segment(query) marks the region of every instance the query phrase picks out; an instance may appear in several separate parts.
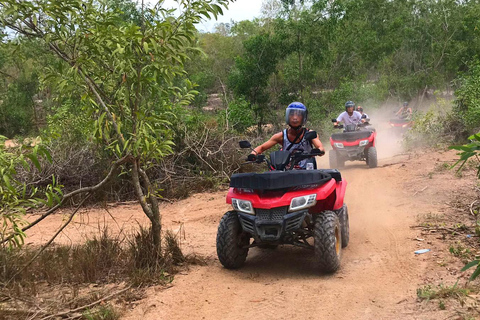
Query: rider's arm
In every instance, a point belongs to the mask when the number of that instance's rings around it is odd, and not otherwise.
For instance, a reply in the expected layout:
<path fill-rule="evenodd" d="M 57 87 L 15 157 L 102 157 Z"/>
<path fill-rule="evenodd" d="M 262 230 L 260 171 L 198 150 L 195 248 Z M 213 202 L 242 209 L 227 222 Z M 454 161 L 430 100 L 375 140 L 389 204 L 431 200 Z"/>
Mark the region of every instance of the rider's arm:
<path fill-rule="evenodd" d="M 274 146 L 276 144 L 282 144 L 283 142 L 283 132 L 278 132 L 280 133 L 275 134 L 267 141 L 254 149 L 255 152 L 252 151 L 252 154 L 260 154 Z"/>
<path fill-rule="evenodd" d="M 322 143 L 318 137 L 316 138 L 312 140 L 311 139 L 313 146 L 314 144 L 315 148 L 317 148 L 324 152 L 325 152 L 325 150 Z"/>
<path fill-rule="evenodd" d="M 398 112 L 394 114 L 397 116 L 400 114 L 401 114 L 402 110 L 403 112 L 404 107 L 403 106 L 397 111 Z"/>
<path fill-rule="evenodd" d="M 340 124 L 341 121 L 342 123 L 343 119 L 343 113 L 341 113 L 337 118 L 336 120 L 338 120 L 332 124 L 335 126 L 336 126 Z"/>

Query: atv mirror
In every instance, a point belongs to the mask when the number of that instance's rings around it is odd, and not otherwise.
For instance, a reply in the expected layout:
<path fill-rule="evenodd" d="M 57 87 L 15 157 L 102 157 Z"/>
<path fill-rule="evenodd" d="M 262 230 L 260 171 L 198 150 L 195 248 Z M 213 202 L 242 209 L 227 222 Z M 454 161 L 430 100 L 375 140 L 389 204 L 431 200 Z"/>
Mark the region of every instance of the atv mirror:
<path fill-rule="evenodd" d="M 337 119 L 333 118 L 332 120 L 331 118 L 331 122 L 335 123 L 336 121 L 337 123 Z"/>
<path fill-rule="evenodd" d="M 305 140 L 308 140 L 309 141 L 314 139 L 317 138 L 317 134 L 316 131 L 308 131 L 305 135 Z"/>
<path fill-rule="evenodd" d="M 240 148 L 251 148 L 251 145 L 249 141 L 243 140 L 244 141 L 239 141 L 239 144 Z"/>

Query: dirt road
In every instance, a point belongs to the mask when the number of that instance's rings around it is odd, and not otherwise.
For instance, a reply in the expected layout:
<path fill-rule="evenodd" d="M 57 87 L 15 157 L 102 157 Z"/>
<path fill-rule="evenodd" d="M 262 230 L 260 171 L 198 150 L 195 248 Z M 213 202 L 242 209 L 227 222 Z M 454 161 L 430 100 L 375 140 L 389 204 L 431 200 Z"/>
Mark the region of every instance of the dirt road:
<path fill-rule="evenodd" d="M 379 147 L 379 168 L 369 169 L 362 163 L 348 163 L 342 174 L 348 182 L 346 199 L 350 216 L 350 244 L 343 252 L 341 270 L 333 275 L 319 274 L 314 268 L 310 250 L 282 245 L 274 250 L 254 248 L 250 250 L 246 264 L 242 269 L 233 271 L 224 269 L 216 258 L 215 238 L 219 221 L 225 211 L 230 209 L 225 202 L 226 191 L 209 194 L 197 194 L 190 198 L 176 203 L 162 205 L 164 227 L 182 233 L 182 248 L 187 253 L 195 253 L 206 258 L 207 266 L 194 266 L 176 275 L 171 287 L 154 287 L 148 289 L 146 297 L 124 312 L 124 319 L 165 319 L 247 319 L 251 318 L 274 319 L 427 319 L 416 312 L 416 291 L 428 265 L 422 256 L 415 256 L 414 251 L 419 249 L 415 231 L 410 228 L 416 221 L 417 215 L 437 210 L 439 205 L 435 201 L 435 192 L 429 195 L 424 186 L 432 182 L 422 180 L 406 191 L 405 186 L 411 183 L 412 176 L 432 166 L 429 155 L 410 159 L 408 155 L 386 156 Z M 82 214 L 58 240 L 64 242 L 75 241 L 86 234 L 97 231 L 100 224 L 108 223 L 111 231 L 128 230 L 146 221 L 140 208 L 136 204 L 109 208 L 109 214 L 102 210 L 91 211 Z M 28 240 L 34 242 L 48 239 L 51 235 L 47 232 L 62 222 L 57 218 L 43 225 L 30 234 Z M 326 167 L 327 157 L 323 157 L 319 166 Z M 391 145 L 389 141 L 382 142 Z"/>
<path fill-rule="evenodd" d="M 414 223 L 418 205 L 408 195 L 401 192 L 404 181 L 398 170 L 399 165 L 369 169 L 360 163 L 348 165 L 342 172 L 343 176 L 349 183 L 346 200 L 350 213 L 351 242 L 344 251 L 341 270 L 333 275 L 321 275 L 314 269 L 310 252 L 304 249 L 285 246 L 272 250 L 255 248 L 251 249 L 244 268 L 234 271 L 223 269 L 216 257 L 215 239 L 217 226 L 222 214 L 230 208 L 224 204 L 225 192 L 208 195 L 198 195 L 182 204 L 173 205 L 164 209 L 165 219 L 173 227 L 175 221 L 183 223 L 185 230 L 185 246 L 196 252 L 209 258 L 208 266 L 194 268 L 183 274 L 176 276 L 172 287 L 166 290 L 152 289 L 147 298 L 141 305 L 128 313 L 124 319 L 242 319 L 256 318 L 271 319 L 405 319 L 411 316 L 415 292 L 418 286 L 417 275 L 423 264 L 414 254 L 415 244 L 412 240 L 416 235 L 408 227 Z M 402 161 L 402 156 L 381 161 L 380 165 Z"/>
<path fill-rule="evenodd" d="M 244 269 L 233 271 L 224 269 L 216 259 L 215 246 L 216 227 L 223 211 L 227 210 L 222 192 L 212 195 L 212 199 L 203 204 L 203 210 L 190 204 L 175 216 L 185 223 L 186 245 L 193 247 L 195 252 L 210 257 L 209 266 L 192 268 L 188 273 L 176 276 L 173 286 L 167 290 L 153 290 L 141 307 L 131 311 L 126 319 L 226 319 L 244 319 L 260 317 L 266 319 L 318 319 L 322 318 L 339 319 L 365 319 L 382 318 L 403 319 L 408 316 L 403 311 L 402 299 L 414 297 L 417 286 L 416 271 L 422 264 L 413 256 L 414 246 L 411 240 L 414 236 L 408 227 L 414 219 L 408 199 L 399 197 L 398 186 L 388 167 L 375 170 L 375 174 L 364 166 L 353 166 L 342 172 L 349 183 L 349 192 L 347 199 L 350 211 L 351 242 L 343 253 L 342 269 L 334 275 L 321 275 L 314 269 L 309 250 L 285 246 L 274 250 L 251 249 Z"/>

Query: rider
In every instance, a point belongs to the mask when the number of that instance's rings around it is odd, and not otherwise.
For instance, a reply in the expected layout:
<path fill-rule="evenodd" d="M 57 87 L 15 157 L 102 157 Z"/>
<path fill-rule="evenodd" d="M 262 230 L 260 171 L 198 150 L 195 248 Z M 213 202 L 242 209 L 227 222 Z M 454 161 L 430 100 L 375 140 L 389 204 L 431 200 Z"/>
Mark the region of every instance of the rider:
<path fill-rule="evenodd" d="M 286 122 L 289 128 L 273 135 L 269 140 L 253 149 L 252 153 L 248 156 L 248 160 L 251 161 L 255 160 L 256 155 L 260 154 L 277 144 L 281 145 L 283 150 L 287 150 L 291 152 L 296 150 L 310 152 L 314 146 L 322 151 L 325 151 L 323 146 L 318 137 L 317 137 L 310 142 L 304 139 L 305 133 L 310 130 L 303 127 L 306 124 L 308 112 L 306 106 L 299 102 L 292 102 L 286 109 Z M 314 159 L 306 159 L 299 162 L 299 167 L 306 168 L 306 162 L 314 162 Z"/>
<path fill-rule="evenodd" d="M 361 118 L 364 119 L 369 119 L 371 118 L 367 115 L 369 114 L 364 113 L 363 108 L 364 107 L 358 106 L 357 105 L 356 111 L 357 111 L 362 115 Z"/>
<path fill-rule="evenodd" d="M 343 122 L 344 125 L 353 124 L 357 124 L 365 122 L 365 121 L 366 120 L 362 119 L 362 114 L 359 112 L 354 110 L 356 104 L 352 101 L 347 101 L 345 104 L 345 110 L 347 111 L 342 112 L 337 118 L 335 123 L 334 121 L 334 126 L 338 126 L 339 122 Z"/>
<path fill-rule="evenodd" d="M 395 113 L 395 115 L 402 119 L 407 119 L 411 118 L 412 114 L 412 110 L 409 106 L 408 108 L 408 102 L 404 102 L 402 107 Z"/>

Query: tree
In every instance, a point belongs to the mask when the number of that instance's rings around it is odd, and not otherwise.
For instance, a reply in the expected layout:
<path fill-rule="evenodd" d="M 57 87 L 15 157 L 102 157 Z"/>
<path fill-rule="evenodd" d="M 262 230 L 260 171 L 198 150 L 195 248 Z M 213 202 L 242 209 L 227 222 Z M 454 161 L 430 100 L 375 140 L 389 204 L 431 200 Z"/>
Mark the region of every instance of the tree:
<path fill-rule="evenodd" d="M 268 104 L 269 98 L 266 89 L 270 75 L 275 72 L 278 61 L 280 57 L 280 48 L 281 42 L 279 38 L 268 34 L 261 34 L 252 37 L 244 41 L 245 55 L 235 58 L 235 66 L 229 76 L 229 85 L 237 95 L 242 96 L 250 103 L 250 107 L 254 112 L 256 117 L 259 133 L 261 130 L 261 126 L 265 123 L 265 119 L 268 113 Z"/>
<path fill-rule="evenodd" d="M 133 19 L 125 21 L 123 13 L 108 5 L 113 1 L 80 0 L 26 1 L 7 0 L 0 3 L 0 20 L 3 25 L 16 32 L 19 37 L 35 38 L 45 43 L 53 54 L 68 66 L 66 72 L 60 74 L 54 70 L 46 77 L 57 86 L 58 91 L 67 94 L 74 90 L 82 92 L 85 116 L 96 118 L 93 135 L 115 159 L 109 174 L 99 185 L 78 190 L 76 194 L 88 194 L 95 191 L 110 179 L 119 168 L 130 175 L 137 198 L 150 221 L 153 243 L 160 250 L 161 219 L 156 192 L 146 172 L 152 162 L 172 152 L 171 145 L 169 123 L 172 107 L 189 104 L 195 94 L 189 81 L 185 80 L 182 87 L 174 86 L 176 79 L 185 77 L 183 66 L 187 58 L 187 50 L 194 48 L 195 26 L 203 17 L 222 14 L 221 6 L 226 7 L 229 0 L 217 0 L 218 5 L 210 1 L 192 0 L 178 0 L 184 11 L 177 17 L 172 17 L 172 11 L 161 8 L 162 0 L 154 8 L 141 8 L 141 26 Z M 142 18 L 148 13 L 149 19 Z"/>

